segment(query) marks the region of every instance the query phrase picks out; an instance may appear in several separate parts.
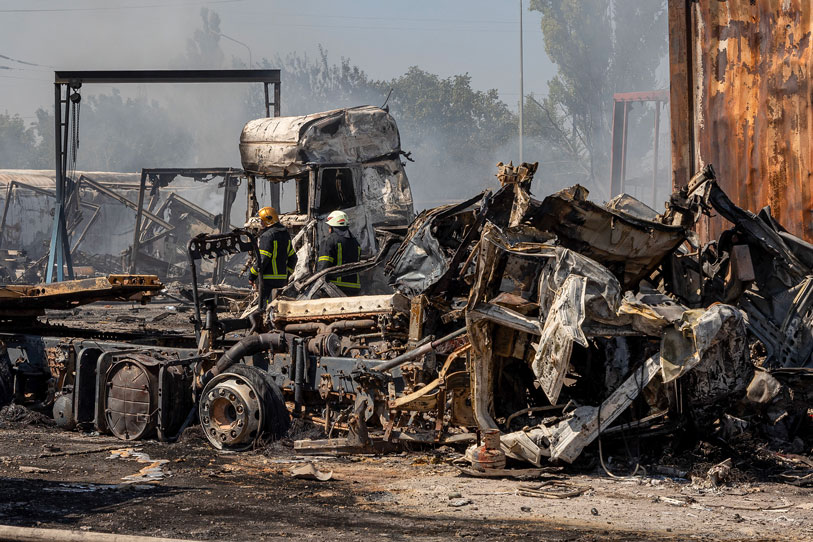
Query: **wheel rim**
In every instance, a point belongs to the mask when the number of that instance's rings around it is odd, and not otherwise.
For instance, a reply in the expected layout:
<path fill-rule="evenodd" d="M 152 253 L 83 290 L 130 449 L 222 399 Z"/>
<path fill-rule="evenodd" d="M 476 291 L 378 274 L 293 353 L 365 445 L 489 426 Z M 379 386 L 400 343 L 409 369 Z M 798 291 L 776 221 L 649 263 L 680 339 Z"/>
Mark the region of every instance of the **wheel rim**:
<path fill-rule="evenodd" d="M 202 428 L 206 437 L 215 448 L 222 449 L 239 450 L 251 447 L 260 433 L 264 416 L 262 394 L 246 379 L 238 375 L 228 373 L 216 376 L 205 388 L 200 402 L 199 415 Z"/>

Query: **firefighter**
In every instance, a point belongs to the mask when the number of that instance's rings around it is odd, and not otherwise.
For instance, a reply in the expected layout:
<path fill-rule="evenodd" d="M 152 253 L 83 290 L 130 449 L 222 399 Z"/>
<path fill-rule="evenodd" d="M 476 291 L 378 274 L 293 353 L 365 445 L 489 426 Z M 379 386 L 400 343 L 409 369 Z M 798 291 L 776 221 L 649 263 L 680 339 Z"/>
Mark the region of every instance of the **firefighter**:
<path fill-rule="evenodd" d="M 277 211 L 272 207 L 263 207 L 258 214 L 264 228 L 258 239 L 260 258 L 259 265 L 251 266 L 249 279 L 253 287 L 257 286 L 256 281 L 259 276 L 262 281 L 264 302 L 272 299 L 276 289 L 283 288 L 287 285 L 289 276 L 296 266 L 297 258 L 293 248 L 290 235 L 284 225 L 280 223 Z"/>
<path fill-rule="evenodd" d="M 348 229 L 349 223 L 347 215 L 342 211 L 337 210 L 329 214 L 326 220 L 329 229 L 329 233 L 320 244 L 319 255 L 317 262 L 317 272 L 336 266 L 358 262 L 361 255 L 361 249 L 359 244 Z M 359 273 L 350 273 L 339 276 L 328 276 L 328 281 L 336 286 L 348 296 L 359 295 L 361 287 Z"/>

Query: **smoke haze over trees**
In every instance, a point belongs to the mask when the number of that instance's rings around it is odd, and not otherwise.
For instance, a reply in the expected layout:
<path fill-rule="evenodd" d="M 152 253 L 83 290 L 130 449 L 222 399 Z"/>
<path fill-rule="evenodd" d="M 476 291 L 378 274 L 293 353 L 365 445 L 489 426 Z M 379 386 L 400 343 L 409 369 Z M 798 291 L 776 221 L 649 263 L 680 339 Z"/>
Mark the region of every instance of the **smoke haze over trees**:
<path fill-rule="evenodd" d="M 608 197 L 606 189 L 610 166 L 612 95 L 617 92 L 647 91 L 668 87 L 668 80 L 658 80 L 657 71 L 667 53 L 666 0 L 637 1 L 630 0 L 531 0 L 530 9 L 541 12 L 545 51 L 558 68 L 558 73 L 549 83 L 549 94 L 542 99 L 527 98 L 528 130 L 554 147 L 562 159 L 570 161 L 587 186 L 599 186 L 601 196 Z M 633 134 L 630 159 L 636 159 L 635 148 L 650 149 L 652 133 L 631 126 L 629 133 Z M 651 114 L 633 119 L 638 125 L 650 126 Z"/>
<path fill-rule="evenodd" d="M 578 181 L 599 193 L 608 180 L 612 92 L 656 89 L 656 72 L 666 52 L 665 3 L 630 0 L 532 0 L 531 8 L 542 13 L 546 52 L 559 68 L 546 96 L 526 98 L 524 159 L 550 165 L 540 169 L 535 193 L 543 194 Z M 517 155 L 517 116 L 495 91 L 474 89 L 468 73 L 444 78 L 412 65 L 400 76 L 386 80 L 374 79 L 348 58 L 332 59 L 323 47 L 316 57 L 296 53 L 253 60 L 253 68 L 277 68 L 282 70 L 282 114 L 297 115 L 363 104 L 382 105 L 385 99 L 401 131 L 403 149 L 416 161 L 406 166 L 418 208 L 464 197 L 494 184 L 495 163 Z M 144 167 L 194 167 L 239 166 L 238 137 L 244 123 L 263 114 L 262 91 L 259 85 L 187 85 L 170 89 L 150 87 L 150 100 L 138 89 L 114 89 L 86 97 L 83 93 L 77 168 L 89 170 L 137 171 Z M 14 114 L 0 114 L 0 168 L 53 168 L 53 117 L 50 108 L 41 108 L 30 126 Z M 203 8 L 199 26 L 187 41 L 186 53 L 168 61 L 175 68 L 248 68 L 246 62 L 224 54 L 219 14 Z M 538 43 L 526 43 L 526 66 L 533 60 Z M 646 133 L 640 146 L 648 149 Z"/>

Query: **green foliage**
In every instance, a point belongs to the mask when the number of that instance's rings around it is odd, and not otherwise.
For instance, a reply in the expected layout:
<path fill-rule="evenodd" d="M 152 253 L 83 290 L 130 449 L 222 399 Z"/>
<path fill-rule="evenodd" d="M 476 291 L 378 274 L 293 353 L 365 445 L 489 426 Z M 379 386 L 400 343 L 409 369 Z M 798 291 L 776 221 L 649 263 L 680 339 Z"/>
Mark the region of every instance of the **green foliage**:
<path fill-rule="evenodd" d="M 81 109 L 80 150 L 83 168 L 104 171 L 138 171 L 145 167 L 159 167 L 182 162 L 191 151 L 193 137 L 186 127 L 166 122 L 167 113 L 157 102 L 139 98 L 123 99 L 116 88 L 111 93 L 90 97 Z"/>
<path fill-rule="evenodd" d="M 155 101 L 150 102 L 143 98 L 123 100 L 118 89 L 113 89 L 110 94 L 102 94 L 85 98 L 80 105 L 79 152 L 80 168 L 95 171 L 139 171 L 143 167 L 159 167 L 178 163 L 189 156 L 192 146 L 192 134 L 183 127 L 166 122 L 166 111 Z M 37 112 L 38 121 L 35 125 L 40 141 L 37 147 L 37 167 L 48 169 L 53 168 L 53 114 L 40 108 Z"/>
<path fill-rule="evenodd" d="M 439 145 L 445 150 L 438 159 L 455 161 L 476 159 L 478 155 L 503 146 L 516 130 L 516 117 L 500 99 L 495 89 L 484 91 L 472 89 L 470 76 L 466 74 L 442 78 L 413 65 L 404 75 L 389 82 L 379 82 L 378 86 L 383 90 L 388 87 L 394 89 L 390 100 L 391 110 L 407 140 L 418 148 Z"/>
<path fill-rule="evenodd" d="M 531 96 L 526 99 L 528 118 L 525 129 L 555 147 L 563 155 L 577 164 L 586 181 L 604 186 L 609 176 L 609 161 L 612 112 L 612 95 L 617 92 L 653 90 L 664 84 L 657 79 L 657 70 L 665 55 L 667 46 L 665 27 L 667 9 L 665 0 L 531 0 L 530 9 L 541 12 L 545 49 L 548 56 L 558 67 L 558 73 L 549 83 L 549 94 L 541 101 Z"/>
<path fill-rule="evenodd" d="M 36 145 L 36 136 L 33 128 L 27 126 L 19 115 L 11 115 L 7 113 L 0 113 L 0 168 L 31 168 L 34 160 L 31 151 Z"/>

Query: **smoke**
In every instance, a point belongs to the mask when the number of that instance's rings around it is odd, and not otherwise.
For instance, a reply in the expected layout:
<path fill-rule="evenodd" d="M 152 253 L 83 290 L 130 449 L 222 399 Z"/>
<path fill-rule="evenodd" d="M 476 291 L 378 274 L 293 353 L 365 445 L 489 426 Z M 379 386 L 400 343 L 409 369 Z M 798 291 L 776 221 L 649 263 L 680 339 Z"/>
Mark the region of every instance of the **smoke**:
<path fill-rule="evenodd" d="M 80 5 L 89 11 L 14 15 L 20 25 L 5 25 L 9 39 L 27 43 L 26 56 L 14 50 L 1 51 L 16 61 L 8 65 L 31 71 L 14 71 L 15 76 L 41 79 L 36 92 L 24 97 L 11 91 L 15 80 L 0 80 L 9 84 L 7 107 L 14 111 L 30 111 L 33 102 L 50 111 L 52 100 L 49 64 L 64 69 L 247 68 L 252 54 L 252 67 L 282 69 L 282 114 L 297 115 L 363 104 L 382 105 L 392 89 L 388 104 L 401 132 L 403 150 L 413 153 L 406 167 L 417 210 L 453 200 L 458 200 L 495 185 L 496 162 L 518 159 L 516 113 L 494 93 L 478 90 L 467 75 L 443 78 L 422 70 L 392 64 L 377 73 L 391 73 L 385 78 L 371 76 L 349 58 L 334 57 L 321 47 L 316 55 L 286 51 L 284 39 L 269 39 L 265 48 L 258 48 L 249 38 L 229 26 L 235 19 L 228 6 L 210 2 L 168 1 L 161 8 L 140 9 L 133 4 L 87 0 Z M 136 171 L 143 167 L 240 167 L 238 144 L 240 132 L 245 122 L 265 115 L 260 84 L 200 85 L 119 85 L 116 89 L 95 85 L 84 86 L 79 126 L 80 144 L 76 169 Z M 524 160 L 541 162 L 534 189 L 538 197 L 579 181 L 600 196 L 608 181 L 604 176 L 586 177 L 577 160 L 563 153 L 526 118 Z M 649 164 L 647 135 L 637 135 L 637 127 L 651 124 L 651 116 L 633 124 L 629 159 L 631 176 L 639 175 L 637 163 Z M 198 202 L 211 212 L 219 212 L 219 193 L 212 185 Z M 531 71 L 542 43 L 526 41 L 526 70 Z M 611 106 L 611 93 L 599 95 L 592 106 L 606 112 Z M 516 40 L 508 21 L 497 21 L 505 39 Z M 299 28 L 319 43 L 324 28 Z M 92 25 L 94 40 L 71 39 Z M 243 194 L 238 196 L 233 220 L 237 221 L 242 210 Z M 42 167 L 51 167 L 53 153 L 42 152 Z M 45 122 L 40 136 L 51 138 L 52 126 Z M 275 10 L 269 9 L 257 18 L 271 18 Z M 45 28 L 49 28 L 48 40 L 41 39 Z M 233 40 L 249 42 L 253 50 Z M 661 156 L 660 164 L 667 165 L 668 156 Z M 661 144 L 661 153 L 668 152 L 668 145 Z M 286 190 L 284 202 L 294 191 Z M 0 167 L 15 167 L 8 161 Z M 458 40 L 463 34 L 450 34 Z"/>

